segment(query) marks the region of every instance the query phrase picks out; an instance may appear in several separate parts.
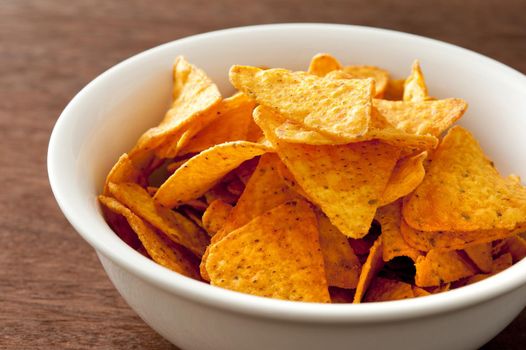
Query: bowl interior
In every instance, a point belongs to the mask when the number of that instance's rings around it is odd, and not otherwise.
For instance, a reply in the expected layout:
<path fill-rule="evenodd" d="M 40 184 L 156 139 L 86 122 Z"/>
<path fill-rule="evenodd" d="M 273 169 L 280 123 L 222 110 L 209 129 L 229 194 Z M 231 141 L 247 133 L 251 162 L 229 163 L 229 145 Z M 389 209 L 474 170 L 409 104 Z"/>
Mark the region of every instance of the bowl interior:
<path fill-rule="evenodd" d="M 470 108 L 460 123 L 472 131 L 503 174 L 514 173 L 526 177 L 525 147 L 526 121 L 526 79 L 519 73 L 485 57 L 457 47 L 412 35 L 370 28 L 336 25 L 307 24 L 250 27 L 210 33 L 172 42 L 142 53 L 112 68 L 93 81 L 72 100 L 58 122 L 51 140 L 48 163 L 51 183 L 60 206 L 72 224 L 90 243 L 105 254 L 125 264 L 125 259 L 138 259 L 137 272 L 147 275 L 155 267 L 119 241 L 101 217 L 96 197 L 100 193 L 105 176 L 120 154 L 130 149 L 143 131 L 157 123 L 162 117 L 170 102 L 172 62 L 177 55 L 185 55 L 191 62 L 205 70 L 218 85 L 225 97 L 233 91 L 228 80 L 228 68 L 233 64 L 262 65 L 304 70 L 312 56 L 319 52 L 330 52 L 343 63 L 377 65 L 389 70 L 395 78 L 406 77 L 415 58 L 420 60 L 431 94 L 437 97 L 461 97 L 468 101 Z"/>

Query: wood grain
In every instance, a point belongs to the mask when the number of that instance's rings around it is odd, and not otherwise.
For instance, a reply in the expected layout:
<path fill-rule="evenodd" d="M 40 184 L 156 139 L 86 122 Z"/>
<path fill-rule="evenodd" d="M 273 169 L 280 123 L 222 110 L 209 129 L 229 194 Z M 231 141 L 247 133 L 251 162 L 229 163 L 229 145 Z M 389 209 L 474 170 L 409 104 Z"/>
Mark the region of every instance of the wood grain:
<path fill-rule="evenodd" d="M 98 74 L 126 57 L 161 43 L 197 33 L 227 27 L 263 23 L 286 22 L 333 22 L 375 26 L 415 33 L 443 40 L 481 52 L 526 73 L 526 27 L 524 23 L 526 4 L 523 0 L 509 1 L 488 0 L 444 1 L 337 1 L 275 0 L 252 2 L 238 0 L 224 1 L 174 1 L 34 0 L 2 0 L 0 6 L 0 180 L 3 185 L 0 195 L 0 349 L 50 348 L 57 349 L 99 348 L 104 349 L 171 349 L 175 348 L 149 328 L 133 313 L 114 289 L 101 268 L 92 249 L 78 237 L 59 211 L 49 188 L 45 164 L 47 143 L 53 126 L 62 109 L 78 90 Z M 526 344 L 526 312 L 524 312 L 503 332 L 483 348 L 488 349 L 520 349 Z"/>

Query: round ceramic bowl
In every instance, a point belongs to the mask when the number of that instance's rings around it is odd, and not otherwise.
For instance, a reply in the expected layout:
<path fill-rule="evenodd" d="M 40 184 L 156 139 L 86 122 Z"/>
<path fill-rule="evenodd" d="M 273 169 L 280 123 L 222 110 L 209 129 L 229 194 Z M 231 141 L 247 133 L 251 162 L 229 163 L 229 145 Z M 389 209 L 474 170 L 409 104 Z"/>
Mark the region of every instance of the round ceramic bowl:
<path fill-rule="evenodd" d="M 479 347 L 500 332 L 526 306 L 526 260 L 491 278 L 469 286 L 441 294 L 409 300 L 355 305 L 302 303 L 268 299 L 222 289 L 181 276 L 149 260 L 129 247 L 114 234 L 103 219 L 97 200 L 107 173 L 120 154 L 130 149 L 141 133 L 158 122 L 169 105 L 171 89 L 171 69 L 174 58 L 181 54 L 206 71 L 226 96 L 233 91 L 227 79 L 229 67 L 234 64 L 259 65 L 304 70 L 315 53 L 328 51 L 347 64 L 365 64 L 382 66 L 398 77 L 406 77 L 413 59 L 420 58 L 432 96 L 441 97 L 462 97 L 470 103 L 469 110 L 461 122 L 472 131 L 503 174 L 513 172 L 526 177 L 526 117 L 526 78 L 518 72 L 484 56 L 449 44 L 413 35 L 380 29 L 343 25 L 321 24 L 279 24 L 229 29 L 195 36 L 168 43 L 141 53 L 113 67 L 95 79 L 73 98 L 56 123 L 49 145 L 48 168 L 52 189 L 64 214 L 78 232 L 96 251 L 105 270 L 118 291 L 143 320 L 164 337 L 183 349 L 274 349 L 424 349 L 467 349 Z"/>

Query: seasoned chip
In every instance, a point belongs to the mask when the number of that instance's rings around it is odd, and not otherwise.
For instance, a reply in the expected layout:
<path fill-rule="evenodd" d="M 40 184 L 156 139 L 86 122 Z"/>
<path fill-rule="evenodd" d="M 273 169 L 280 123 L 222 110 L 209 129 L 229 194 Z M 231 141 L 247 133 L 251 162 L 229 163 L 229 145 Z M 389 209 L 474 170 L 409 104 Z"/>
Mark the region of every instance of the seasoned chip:
<path fill-rule="evenodd" d="M 203 225 L 205 229 L 209 234 L 211 236 L 215 235 L 224 225 L 233 207 L 227 203 L 226 203 L 221 200 L 214 200 L 208 207 L 204 213 L 202 217 Z"/>
<path fill-rule="evenodd" d="M 316 219 L 314 214 L 307 203 L 303 201 L 292 201 L 279 206 L 254 219 L 244 226 L 232 232 L 211 247 L 206 265 L 212 285 L 246 293 L 274 298 L 308 302 L 330 303 L 330 299 L 319 242 Z"/>
<path fill-rule="evenodd" d="M 513 257 L 511 253 L 506 253 L 497 258 L 493 261 L 492 273 L 494 274 L 502 271 L 512 266 L 513 262 Z"/>
<path fill-rule="evenodd" d="M 374 99 L 373 105 L 386 120 L 397 129 L 404 131 L 410 134 L 423 135 L 431 135 L 437 137 L 463 115 L 467 107 L 466 101 L 460 99 L 450 98 L 441 100 L 411 102 L 409 101 L 394 101 Z"/>
<path fill-rule="evenodd" d="M 278 140 L 273 131 L 275 126 L 271 117 L 274 111 L 259 105 L 254 112 L 254 118 L 263 131 L 268 139 L 276 149 L 280 157 L 311 201 L 318 205 L 336 227 L 348 237 L 361 238 L 368 232 L 381 196 L 399 153 L 399 149 L 377 141 L 372 141 L 339 146 L 315 146 L 287 143 Z"/>
<path fill-rule="evenodd" d="M 376 277 L 372 282 L 366 293 L 364 300 L 366 302 L 377 302 L 399 300 L 415 297 L 412 286 L 410 284 L 399 281 L 387 279 L 386 278 Z"/>
<path fill-rule="evenodd" d="M 403 79 L 390 79 L 387 84 L 386 89 L 384 93 L 383 99 L 389 100 L 398 101 L 403 99 L 404 89 L 405 80 Z"/>
<path fill-rule="evenodd" d="M 361 303 L 362 299 L 367 291 L 372 281 L 376 276 L 383 266 L 384 262 L 382 258 L 383 251 L 382 244 L 382 240 L 380 236 L 375 242 L 371 248 L 369 254 L 360 274 L 354 298 L 353 303 Z"/>
<path fill-rule="evenodd" d="M 502 240 L 501 242 L 497 243 L 493 249 L 493 254 L 499 256 L 508 253 L 510 253 L 513 259 L 513 262 L 517 262 L 523 259 L 526 255 L 526 240 L 518 235 L 517 236 L 513 236 Z"/>
<path fill-rule="evenodd" d="M 202 256 L 208 244 L 208 240 L 205 233 L 191 221 L 180 214 L 167 208 L 157 205 L 147 192 L 137 184 L 131 183 L 124 183 L 118 184 L 110 183 L 109 188 L 111 195 L 141 218 L 164 233 L 173 241 L 187 248 L 199 257 Z"/>
<path fill-rule="evenodd" d="M 491 271 L 493 263 L 492 251 L 492 247 L 491 243 L 483 243 L 481 244 L 473 245 L 465 248 L 464 250 L 467 255 L 472 262 L 483 272 L 488 273 Z"/>
<path fill-rule="evenodd" d="M 198 198 L 211 188 L 224 176 L 229 172 L 237 167 L 243 162 L 254 157 L 270 151 L 268 147 L 261 144 L 244 141 L 234 141 L 221 144 L 208 149 L 193 157 L 169 177 L 166 181 L 159 189 L 154 197 L 157 202 L 167 207 L 173 207 L 186 201 Z"/>
<path fill-rule="evenodd" d="M 311 60 L 308 70 L 309 73 L 322 77 L 331 71 L 340 70 L 342 69 L 342 67 L 338 60 L 329 54 L 321 53 L 314 56 Z"/>
<path fill-rule="evenodd" d="M 200 129 L 195 126 L 203 127 L 216 118 L 215 108 L 221 100 L 221 96 L 217 87 L 206 75 L 204 72 L 186 61 L 181 55 L 175 59 L 173 74 L 174 79 L 173 98 L 173 102 L 171 107 L 166 114 L 164 118 L 158 126 L 150 129 L 142 135 L 131 153 L 135 154 L 145 150 L 155 149 L 163 144 L 170 146 L 177 143 L 180 136 L 192 126 L 194 134 Z M 162 154 L 163 157 L 173 157 L 175 154 Z M 187 134 L 186 138 L 192 138 Z"/>
<path fill-rule="evenodd" d="M 218 117 L 197 133 L 184 148 L 179 151 L 178 155 L 190 153 L 198 153 L 215 145 L 231 141 L 249 140 L 248 133 L 250 124 L 253 123 L 252 112 L 255 106 L 255 101 L 240 92 L 234 95 L 221 101 L 217 111 Z"/>
<path fill-rule="evenodd" d="M 389 73 L 385 70 L 375 66 L 361 65 L 351 65 L 343 68 L 344 72 L 350 75 L 351 78 L 358 79 L 363 79 L 372 78 L 374 81 L 375 90 L 374 97 L 380 98 L 383 96 L 388 84 L 389 80 Z"/>
<path fill-rule="evenodd" d="M 434 249 L 442 249 L 446 250 L 459 249 L 464 249 L 471 245 L 490 242 L 495 240 L 513 236 L 526 229 L 526 224 L 522 224 L 513 230 L 498 229 L 490 230 L 483 230 L 455 232 L 445 231 L 422 231 L 414 229 L 407 224 L 403 219 L 401 226 L 401 232 L 406 242 L 414 248 L 424 251 L 428 251 Z"/>
<path fill-rule="evenodd" d="M 383 194 L 380 202 L 380 206 L 383 206 L 393 202 L 400 198 L 405 196 L 413 191 L 422 181 L 425 175 L 424 162 L 427 156 L 427 152 L 423 152 L 415 156 L 409 157 L 405 157 L 399 160 L 393 170 Z"/>
<path fill-rule="evenodd" d="M 292 72 L 282 69 L 276 69 L 262 70 L 256 67 L 238 66 L 233 66 L 230 71 L 230 79 L 233 85 L 241 91 L 253 98 L 259 103 L 277 110 L 286 118 L 312 129 L 331 135 L 352 139 L 367 132 L 371 115 L 371 98 L 373 87 L 373 79 L 340 79 L 322 78 L 303 72 Z"/>
<path fill-rule="evenodd" d="M 308 199 L 309 197 L 298 184 L 295 179 L 293 175 L 283 162 L 280 161 L 278 165 L 277 164 L 277 168 L 279 175 L 282 179 L 289 187 L 292 190 L 302 197 Z"/>
<path fill-rule="evenodd" d="M 356 288 L 361 268 L 361 265 L 358 259 L 345 236 L 335 227 L 323 213 L 317 212 L 320 245 L 323 256 L 327 280 L 329 286 L 351 289 Z"/>
<path fill-rule="evenodd" d="M 109 173 L 106 179 L 104 188 L 103 192 L 104 196 L 109 194 L 109 189 L 108 187 L 110 182 L 116 183 L 129 182 L 139 183 L 140 182 L 144 182 L 144 176 L 140 170 L 134 166 L 133 162 L 125 152 L 112 168 Z"/>
<path fill-rule="evenodd" d="M 414 261 L 423 254 L 421 252 L 407 244 L 400 231 L 401 217 L 401 201 L 397 201 L 384 207 L 379 208 L 376 214 L 376 219 L 381 225 L 381 233 L 383 244 L 383 260 L 386 262 L 398 256 L 406 256 L 410 258 Z"/>
<path fill-rule="evenodd" d="M 438 286 L 442 284 L 459 280 L 459 279 L 471 276 L 477 273 L 476 269 L 472 267 L 469 263 L 465 261 L 457 251 L 451 251 L 431 250 L 424 256 L 418 257 L 415 264 L 416 269 L 415 282 L 418 287 L 427 287 Z"/>
<path fill-rule="evenodd" d="M 411 73 L 404 83 L 404 87 L 403 98 L 404 101 L 413 101 L 413 102 L 429 100 L 428 91 L 422 71 L 418 60 L 415 60 L 413 64 Z"/>
<path fill-rule="evenodd" d="M 422 183 L 416 189 L 404 202 L 403 213 L 404 218 L 411 227 L 426 231 L 464 231 L 506 229 L 511 230 L 521 223 L 526 223 L 526 188 L 521 185 L 501 177 L 491 162 L 484 154 L 478 143 L 470 133 L 461 127 L 457 126 L 449 131 L 432 157 L 432 161 Z"/>
<path fill-rule="evenodd" d="M 421 297 L 430 295 L 433 294 L 429 292 L 422 288 L 420 288 L 416 286 L 412 286 L 414 296 L 417 297 Z"/>
<path fill-rule="evenodd" d="M 152 259 L 159 264 L 167 268 L 194 279 L 200 280 L 197 260 L 183 248 L 175 244 L 170 244 L 162 239 L 156 232 L 154 227 L 149 224 L 136 215 L 129 209 L 113 198 L 99 195 L 99 199 L 102 204 L 114 213 L 124 216 L 133 230 L 135 231 L 147 252 Z"/>

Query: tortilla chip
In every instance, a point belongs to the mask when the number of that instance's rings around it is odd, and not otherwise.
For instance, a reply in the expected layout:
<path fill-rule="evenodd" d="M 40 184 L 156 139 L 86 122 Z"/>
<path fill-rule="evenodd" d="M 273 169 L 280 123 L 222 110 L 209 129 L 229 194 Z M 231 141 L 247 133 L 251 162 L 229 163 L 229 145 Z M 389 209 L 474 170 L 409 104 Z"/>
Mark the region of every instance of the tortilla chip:
<path fill-rule="evenodd" d="M 194 199 L 196 200 L 191 200 L 187 202 L 186 202 L 182 204 L 191 207 L 197 211 L 199 212 L 203 212 L 207 209 L 208 205 L 208 204 L 201 200 L 200 200 Z"/>
<path fill-rule="evenodd" d="M 352 303 L 354 298 L 354 290 L 345 289 L 336 287 L 329 287 L 329 291 L 331 300 L 331 303 L 336 304 L 348 303 Z"/>
<path fill-rule="evenodd" d="M 493 254 L 499 256 L 508 253 L 510 253 L 513 259 L 514 264 L 515 263 L 523 259 L 526 255 L 526 240 L 520 236 L 516 235 L 518 236 L 513 236 L 502 240 L 501 242 L 497 243 L 493 249 Z"/>
<path fill-rule="evenodd" d="M 203 226 L 210 236 L 215 235 L 224 225 L 232 209 L 232 206 L 226 203 L 221 200 L 214 200 L 208 207 L 204 213 L 202 217 Z"/>
<path fill-rule="evenodd" d="M 371 98 L 373 87 L 373 79 L 340 79 L 322 78 L 303 72 L 293 72 L 282 69 L 276 69 L 262 70 L 255 67 L 233 66 L 230 71 L 230 79 L 233 85 L 241 91 L 253 98 L 259 103 L 277 110 L 286 118 L 323 133 L 352 139 L 367 132 L 371 115 Z"/>
<path fill-rule="evenodd" d="M 411 102 L 409 101 L 394 101 L 374 99 L 373 105 L 386 120 L 397 129 L 404 131 L 410 134 L 421 135 L 431 135 L 437 137 L 444 131 L 448 129 L 453 123 L 461 117 L 467 108 L 467 103 L 461 99 L 450 98 L 441 100 Z"/>
<path fill-rule="evenodd" d="M 144 150 L 150 150 L 155 149 L 165 143 L 171 145 L 177 142 L 180 136 L 193 125 L 195 134 L 198 130 L 197 125 L 203 127 L 217 117 L 214 110 L 221 100 L 221 96 L 217 87 L 206 75 L 203 71 L 190 64 L 181 55 L 175 59 L 173 74 L 174 78 L 173 99 L 172 105 L 161 122 L 158 126 L 150 129 L 141 136 L 131 153 L 134 154 Z M 167 153 L 158 156 L 171 157 L 176 155 Z M 186 138 L 190 138 L 188 134 Z"/>
<path fill-rule="evenodd" d="M 316 75 L 320 77 L 324 76 L 331 71 L 338 70 L 342 69 L 342 67 L 338 60 L 329 54 L 323 53 L 319 53 L 312 58 L 308 69 L 308 73 Z"/>
<path fill-rule="evenodd" d="M 424 101 L 429 99 L 428 91 L 422 71 L 418 60 L 415 60 L 413 64 L 411 73 L 404 83 L 404 87 L 403 98 L 404 101 L 413 101 L 411 102 Z"/>
<path fill-rule="evenodd" d="M 325 269 L 328 285 L 331 286 L 350 289 L 356 288 L 361 268 L 361 264 L 351 247 L 347 239 L 336 227 L 332 225 L 328 218 L 322 212 L 317 212 L 318 225 L 320 245 L 324 260 Z"/>
<path fill-rule="evenodd" d="M 348 237 L 361 238 L 367 234 L 372 221 L 381 196 L 399 153 L 399 149 L 377 141 L 372 141 L 339 146 L 314 146 L 288 143 L 279 141 L 273 131 L 275 127 L 271 115 L 275 112 L 262 106 L 258 106 L 254 113 L 255 122 L 262 128 L 266 137 L 275 147 L 280 157 L 311 201 L 318 205 L 336 227 Z"/>
<path fill-rule="evenodd" d="M 235 205 L 239 198 L 239 196 L 234 194 L 227 189 L 227 184 L 224 182 L 220 182 L 204 194 L 205 199 L 207 204 L 209 205 L 216 200 L 221 200 L 226 203 L 231 205 Z"/>
<path fill-rule="evenodd" d="M 131 227 L 136 233 L 150 257 L 159 264 L 169 269 L 191 278 L 200 280 L 196 259 L 183 248 L 175 244 L 171 245 L 166 242 L 156 233 L 155 228 L 136 215 L 129 209 L 113 198 L 104 196 L 99 196 L 99 201 L 106 207 L 113 212 L 121 215 L 125 217 Z"/>
<path fill-rule="evenodd" d="M 477 273 L 476 269 L 474 268 L 467 262 L 455 251 L 430 250 L 426 256 L 418 257 L 415 263 L 416 271 L 415 280 L 415 284 L 420 287 L 427 287 L 438 286 L 442 284 L 459 280 L 459 279 L 471 276 Z"/>
<path fill-rule="evenodd" d="M 192 158 L 167 179 L 158 190 L 154 198 L 158 203 L 171 208 L 189 200 L 198 198 L 211 188 L 229 172 L 237 167 L 243 162 L 254 157 L 270 151 L 268 147 L 257 143 L 253 143 L 245 141 L 234 141 L 214 146 L 200 153 Z"/>
<path fill-rule="evenodd" d="M 359 65 L 351 65 L 343 68 L 344 72 L 350 75 L 351 78 L 358 79 L 364 79 L 371 78 L 374 80 L 375 92 L 373 96 L 377 98 L 381 98 L 387 88 L 389 80 L 389 73 L 385 70 L 375 66 Z"/>
<path fill-rule="evenodd" d="M 140 169 L 136 168 L 128 154 L 124 153 L 125 154 L 121 155 L 117 162 L 112 168 L 109 173 L 106 179 L 103 192 L 104 196 L 109 194 L 109 189 L 108 187 L 110 182 L 117 183 L 127 182 L 142 183 L 145 181 L 144 176 Z"/>
<path fill-rule="evenodd" d="M 383 99 L 389 100 L 398 101 L 403 99 L 405 80 L 403 79 L 390 79 L 387 84 L 386 89 L 384 93 Z"/>
<path fill-rule="evenodd" d="M 502 271 L 512 266 L 513 262 L 513 257 L 511 253 L 506 253 L 497 258 L 493 261 L 492 273 L 494 274 Z"/>
<path fill-rule="evenodd" d="M 393 202 L 400 198 L 405 196 L 413 191 L 422 181 L 425 175 L 424 161 L 427 157 L 427 152 L 423 152 L 415 156 L 399 159 L 392 172 L 380 202 L 380 206 L 383 206 Z"/>
<path fill-rule="evenodd" d="M 185 207 L 180 210 L 185 214 L 186 218 L 187 217 L 199 227 L 203 229 L 204 229 L 204 226 L 202 220 L 196 213 L 192 208 Z"/>
<path fill-rule="evenodd" d="M 377 302 L 388 301 L 401 300 L 415 297 L 412 287 L 410 284 L 394 280 L 386 279 L 387 278 L 376 277 L 372 282 L 366 293 L 364 300 L 366 302 Z"/>
<path fill-rule="evenodd" d="M 187 248 L 199 257 L 202 256 L 208 244 L 208 239 L 205 233 L 191 221 L 180 214 L 169 209 L 156 204 L 145 189 L 134 183 L 124 183 L 118 184 L 110 183 L 109 186 L 110 193 L 120 202 L 141 218 L 167 235 L 173 241 Z"/>
<path fill-rule="evenodd" d="M 372 281 L 376 276 L 383 266 L 384 264 L 382 257 L 383 250 L 381 236 L 375 242 L 371 248 L 369 254 L 360 274 L 354 298 L 353 303 L 361 303 L 362 299 L 367 291 Z"/>
<path fill-rule="evenodd" d="M 483 243 L 481 244 L 473 245 L 465 248 L 464 250 L 467 255 L 472 262 L 483 272 L 488 273 L 491 271 L 493 263 L 492 251 L 492 247 L 491 243 Z"/>
<path fill-rule="evenodd" d="M 526 224 L 519 226 L 513 230 L 505 230 L 501 229 L 489 230 L 465 231 L 460 232 L 438 231 L 427 232 L 413 229 L 402 219 L 401 232 L 406 242 L 411 246 L 422 251 L 428 251 L 434 249 L 452 250 L 455 249 L 464 249 L 469 246 L 477 244 L 490 242 L 508 237 L 513 236 L 526 229 Z"/>
<path fill-rule="evenodd" d="M 398 256 L 404 256 L 408 257 L 414 261 L 416 261 L 418 257 L 422 255 L 421 252 L 407 244 L 400 231 L 401 217 L 401 202 L 398 201 L 378 209 L 375 219 L 381 224 L 381 233 L 383 244 L 383 260 L 386 262 Z"/>
<path fill-rule="evenodd" d="M 413 293 L 415 297 L 421 297 L 430 295 L 433 294 L 429 292 L 422 288 L 420 288 L 416 286 L 412 286 Z"/>
<path fill-rule="evenodd" d="M 182 155 L 190 153 L 198 153 L 215 145 L 231 141 L 248 140 L 248 133 L 250 124 L 253 123 L 252 115 L 252 111 L 255 107 L 255 101 L 240 92 L 234 95 L 221 101 L 217 109 L 218 117 L 197 133 L 184 148 L 179 151 L 177 155 Z"/>
<path fill-rule="evenodd" d="M 526 223 L 526 188 L 521 185 L 501 177 L 491 162 L 484 154 L 475 138 L 466 130 L 461 127 L 457 126 L 449 131 L 433 155 L 431 164 L 423 181 L 412 194 L 408 196 L 404 202 L 403 213 L 404 218 L 411 227 L 425 231 L 464 231 L 506 229 L 511 230 L 520 224 Z"/>
<path fill-rule="evenodd" d="M 330 299 L 324 268 L 323 257 L 321 253 L 315 215 L 305 201 L 292 201 L 279 206 L 254 219 L 244 226 L 232 232 L 211 247 L 206 265 L 212 285 L 259 296 L 298 301 L 329 303 Z"/>
<path fill-rule="evenodd" d="M 283 162 L 280 161 L 278 165 L 277 164 L 277 168 L 279 175 L 282 179 L 292 191 L 296 193 L 300 196 L 306 199 L 310 198 L 297 183 L 293 175 Z"/>

